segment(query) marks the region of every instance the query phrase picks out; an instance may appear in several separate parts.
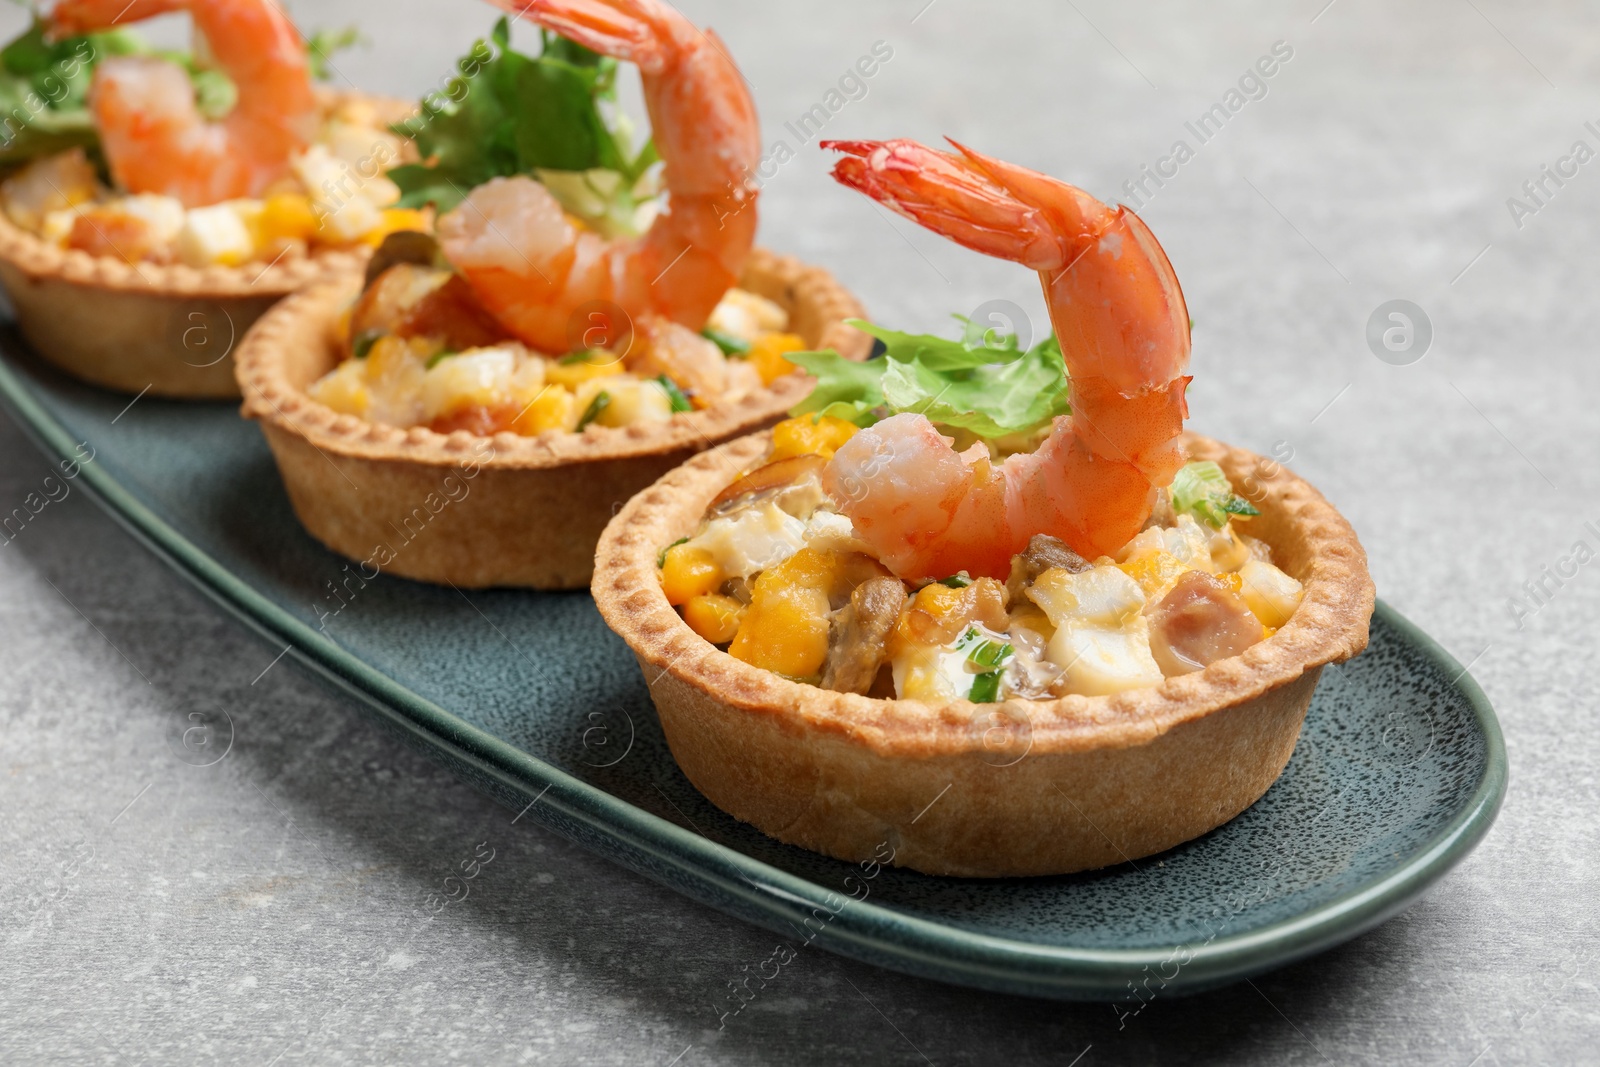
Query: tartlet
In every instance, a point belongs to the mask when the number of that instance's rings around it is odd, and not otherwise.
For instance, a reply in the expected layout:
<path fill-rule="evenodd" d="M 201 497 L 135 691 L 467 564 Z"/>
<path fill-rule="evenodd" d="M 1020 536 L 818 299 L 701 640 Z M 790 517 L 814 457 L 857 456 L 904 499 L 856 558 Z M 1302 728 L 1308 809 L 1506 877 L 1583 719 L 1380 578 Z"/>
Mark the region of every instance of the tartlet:
<path fill-rule="evenodd" d="M 694 454 L 775 421 L 811 389 L 810 379 L 797 372 L 737 400 L 674 416 L 671 421 L 618 428 L 592 425 L 578 433 L 556 430 L 529 437 L 505 432 L 486 437 L 459 430 L 446 436 L 420 426 L 404 429 L 336 412 L 308 396 L 306 388 L 342 360 L 336 329 L 342 310 L 362 286 L 361 272 L 352 270 L 323 279 L 265 313 L 235 353 L 244 416 L 259 420 L 299 519 L 310 533 L 329 548 L 376 571 L 462 587 L 516 586 L 543 589 L 584 588 L 590 581 L 598 536 L 624 502 Z M 757 249 L 747 262 L 739 286 L 775 302 L 788 312 L 791 330 L 813 347 L 832 347 L 853 360 L 866 358 L 871 339 L 844 322 L 863 313 L 857 301 L 825 271 Z"/>
<path fill-rule="evenodd" d="M 133 262 L 62 248 L 20 227 L 0 210 L 0 280 L 11 303 L 18 329 L 38 356 L 81 381 L 121 392 L 187 399 L 225 399 L 239 396 L 231 355 L 255 321 L 278 300 L 325 275 L 357 269 L 371 255 L 368 246 L 323 249 L 308 257 L 199 268 L 146 261 Z M 409 111 L 405 102 L 359 94 L 330 93 L 323 102 L 327 111 L 350 99 L 372 104 L 380 115 L 396 119 Z"/>
<path fill-rule="evenodd" d="M 929 874 L 983 877 L 1061 874 L 1139 859 L 1192 839 L 1228 821 L 1262 797 L 1291 756 L 1323 665 L 1347 660 L 1365 648 L 1375 595 L 1363 551 L 1350 525 L 1309 484 L 1254 454 L 1191 434 L 1183 438 L 1191 459 L 1216 461 L 1231 479 L 1250 477 L 1262 488 L 1250 532 L 1268 544 L 1282 567 L 1305 585 L 1302 603 L 1282 629 L 1244 653 L 1152 687 L 1105 696 L 983 704 L 879 699 L 835 692 L 787 679 L 737 660 L 695 634 L 665 599 L 658 570 L 659 548 L 689 533 L 718 493 L 767 453 L 770 435 L 759 432 L 694 458 L 624 506 L 599 540 L 592 591 L 602 615 L 639 658 L 672 753 L 689 780 L 718 807 L 780 840 L 853 862 L 882 857 L 885 844 L 900 864 Z"/>

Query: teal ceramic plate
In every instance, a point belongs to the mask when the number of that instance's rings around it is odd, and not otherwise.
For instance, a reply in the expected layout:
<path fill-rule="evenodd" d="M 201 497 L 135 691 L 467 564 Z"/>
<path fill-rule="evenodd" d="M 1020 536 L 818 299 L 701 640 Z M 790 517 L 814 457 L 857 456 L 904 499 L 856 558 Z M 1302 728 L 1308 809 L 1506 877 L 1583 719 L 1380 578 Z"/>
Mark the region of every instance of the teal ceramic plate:
<path fill-rule="evenodd" d="M 971 986 L 1058 998 L 1107 999 L 1196 991 L 1267 970 L 1357 936 L 1412 903 L 1487 832 L 1506 788 L 1506 760 L 1495 715 L 1471 677 L 1427 636 L 1380 603 L 1366 654 L 1325 674 L 1288 770 L 1259 803 L 1226 826 L 1158 857 L 1079 876 L 1003 881 L 949 879 L 843 863 L 777 843 L 712 808 L 679 772 L 664 742 L 636 662 L 583 594 L 464 593 L 385 577 L 332 594 L 352 573 L 297 526 L 260 433 L 229 405 L 191 405 L 111 395 L 73 384 L 39 365 L 8 331 L 1 335 L 0 394 L 50 455 L 67 458 L 85 441 L 96 456 L 78 476 L 119 521 L 219 603 L 508 805 L 642 874 L 722 910 L 771 929 L 794 950 L 808 944 L 901 971 Z M 735 988 L 725 1005 L 730 1017 L 749 996 Z"/>

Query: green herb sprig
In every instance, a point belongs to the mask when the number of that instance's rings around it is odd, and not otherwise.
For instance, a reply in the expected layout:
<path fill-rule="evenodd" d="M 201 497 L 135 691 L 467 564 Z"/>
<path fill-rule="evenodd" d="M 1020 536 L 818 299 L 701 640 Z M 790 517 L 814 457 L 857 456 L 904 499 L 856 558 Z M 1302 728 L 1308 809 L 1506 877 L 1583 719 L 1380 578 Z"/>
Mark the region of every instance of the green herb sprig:
<path fill-rule="evenodd" d="M 581 432 L 597 418 L 612 403 L 612 398 L 609 392 L 600 391 L 594 397 L 581 416 L 575 428 L 575 432 Z"/>
<path fill-rule="evenodd" d="M 677 384 L 668 375 L 662 374 L 654 379 L 668 395 L 671 410 L 675 413 L 693 411 L 693 405 Z"/>
<path fill-rule="evenodd" d="M 749 342 L 724 332 L 708 327 L 701 329 L 701 335 L 712 341 L 721 349 L 725 356 L 736 358 L 742 358 L 748 354 L 750 347 Z"/>
<path fill-rule="evenodd" d="M 493 178 L 533 174 L 538 171 L 576 172 L 607 171 L 618 176 L 608 209 L 618 217 L 632 214 L 634 187 L 658 158 L 652 142 L 633 153 L 625 121 L 615 114 L 617 61 L 543 30 L 541 54 L 534 57 L 511 50 L 509 20 L 500 18 L 486 41 L 480 39 L 456 67 L 458 72 L 441 93 L 425 98 L 419 114 L 392 129 L 415 142 L 423 161 L 392 168 L 387 174 L 401 189 L 400 207 L 436 206 L 442 213 L 456 206 L 471 189 Z M 559 196 L 572 190 L 551 188 Z"/>

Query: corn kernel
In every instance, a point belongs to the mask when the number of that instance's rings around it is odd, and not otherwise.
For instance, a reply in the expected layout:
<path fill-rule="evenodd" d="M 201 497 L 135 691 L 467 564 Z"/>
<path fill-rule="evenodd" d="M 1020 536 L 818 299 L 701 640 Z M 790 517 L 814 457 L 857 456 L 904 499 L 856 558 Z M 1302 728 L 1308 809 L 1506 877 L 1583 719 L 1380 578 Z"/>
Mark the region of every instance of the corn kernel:
<path fill-rule="evenodd" d="M 319 221 L 312 208 L 310 199 L 304 195 L 294 194 L 278 194 L 267 197 L 263 210 L 256 222 L 258 228 L 257 243 L 263 246 L 276 238 L 310 240 L 319 230 Z"/>
<path fill-rule="evenodd" d="M 964 596 L 963 590 L 938 583 L 930 583 L 919 590 L 915 598 L 915 607 L 935 618 L 945 618 L 960 610 Z"/>
<path fill-rule="evenodd" d="M 847 420 L 831 416 L 811 416 L 807 415 L 788 419 L 778 423 L 773 430 L 774 449 L 771 459 L 776 460 L 804 454 L 815 454 L 831 459 L 837 449 L 857 432 L 857 427 Z"/>
<path fill-rule="evenodd" d="M 770 384 L 777 379 L 797 369 L 794 364 L 783 358 L 785 353 L 805 350 L 805 341 L 798 335 L 786 333 L 768 333 L 760 336 L 752 342 L 745 358 L 761 375 L 764 384 Z"/>
<path fill-rule="evenodd" d="M 694 597 L 713 592 L 722 582 L 722 575 L 711 554 L 707 550 L 687 545 L 676 545 L 666 551 L 662 569 L 662 586 L 669 603 L 675 606 L 684 604 Z"/>
<path fill-rule="evenodd" d="M 548 430 L 568 430 L 574 425 L 578 416 L 576 400 L 570 391 L 558 385 L 547 385 L 533 401 L 519 413 L 512 426 L 512 430 L 519 434 L 532 436 Z"/>
<path fill-rule="evenodd" d="M 781 564 L 763 572 L 754 585 L 752 604 L 746 611 L 728 652 L 735 657 L 760 668 L 795 678 L 812 677 L 820 672 L 827 657 L 829 630 L 829 600 L 827 592 L 837 561 L 832 554 L 803 548 Z"/>
<path fill-rule="evenodd" d="M 690 599 L 683 607 L 683 616 L 688 625 L 701 637 L 714 644 L 722 644 L 732 641 L 737 633 L 745 608 L 737 599 L 715 594 L 704 594 Z"/>

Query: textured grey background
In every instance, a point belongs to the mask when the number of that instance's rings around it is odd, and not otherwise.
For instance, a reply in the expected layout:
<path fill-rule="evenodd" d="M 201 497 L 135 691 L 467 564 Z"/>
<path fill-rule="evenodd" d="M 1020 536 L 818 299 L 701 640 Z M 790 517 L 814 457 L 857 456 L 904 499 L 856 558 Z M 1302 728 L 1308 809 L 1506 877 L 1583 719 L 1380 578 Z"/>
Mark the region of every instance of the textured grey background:
<path fill-rule="evenodd" d="M 687 13 L 722 32 L 754 84 L 768 139 L 801 150 L 765 187 L 764 243 L 832 266 L 886 325 L 931 328 L 992 298 L 1017 301 L 1042 325 L 1034 280 L 904 225 L 826 180 L 822 155 L 783 130 L 879 39 L 895 49 L 866 94 L 830 119 L 829 136 L 950 136 L 1110 196 L 1177 138 L 1279 39 L 1294 56 L 1144 210 L 1178 268 L 1196 321 L 1192 426 L 1264 452 L 1286 441 L 1294 467 L 1324 489 L 1361 531 L 1381 593 L 1471 666 L 1501 714 L 1513 765 L 1510 795 L 1491 837 L 1420 905 L 1354 943 L 1248 984 L 1187 1000 L 1155 1001 L 1120 1031 L 1110 1006 L 1041 1003 L 945 988 L 810 952 L 722 1033 L 712 1006 L 742 967 L 766 957 L 774 939 L 613 867 L 487 802 L 284 663 L 259 676 L 275 652 L 217 613 L 78 493 L 45 511 L 0 557 L 0 1062 L 438 1063 L 442 1062 L 657 1063 L 1553 1063 L 1597 1060 L 1595 738 L 1592 673 L 1600 579 L 1584 566 L 1519 627 L 1508 604 L 1600 523 L 1594 352 L 1600 162 L 1588 164 L 1518 228 L 1505 201 L 1600 122 L 1600 12 L 1594 4 L 1459 0 L 1150 4 L 912 0 L 755 5 L 694 0 Z M 292 7 L 307 26 L 362 21 L 372 45 L 335 61 L 356 85 L 411 96 L 436 83 L 492 13 L 479 3 L 299 3 Z M 1368 314 L 1393 297 L 1421 304 L 1435 327 L 1431 351 L 1409 367 L 1380 363 L 1363 340 Z M 237 743 L 217 766 L 192 768 L 174 754 L 189 714 L 222 706 L 234 717 Z M 37 488 L 48 469 L 12 424 L 0 421 L 0 511 Z M 467 900 L 426 923 L 422 902 L 483 841 L 495 854 Z"/>

